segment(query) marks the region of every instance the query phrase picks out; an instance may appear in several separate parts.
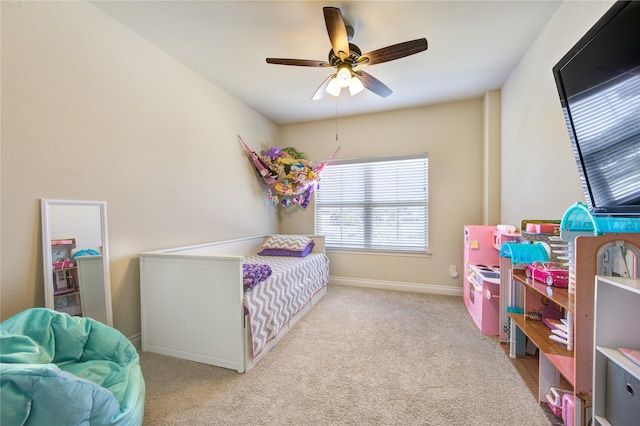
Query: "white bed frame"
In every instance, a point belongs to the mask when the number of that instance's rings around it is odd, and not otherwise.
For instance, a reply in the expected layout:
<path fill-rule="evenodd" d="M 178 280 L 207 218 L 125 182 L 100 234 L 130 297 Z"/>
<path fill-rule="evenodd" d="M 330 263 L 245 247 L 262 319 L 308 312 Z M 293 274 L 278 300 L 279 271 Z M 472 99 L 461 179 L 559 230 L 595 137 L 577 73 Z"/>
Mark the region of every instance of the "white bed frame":
<path fill-rule="evenodd" d="M 263 241 L 269 236 L 258 236 L 245 238 L 149 252 L 140 254 L 142 350 L 190 360 L 236 370 L 241 373 L 250 370 L 327 292 L 326 284 L 312 299 L 267 345 L 254 360 L 252 353 L 251 335 L 248 316 L 244 314 L 242 265 L 244 258 L 260 251 Z M 312 253 L 325 253 L 324 236 L 309 236 L 315 243 Z"/>

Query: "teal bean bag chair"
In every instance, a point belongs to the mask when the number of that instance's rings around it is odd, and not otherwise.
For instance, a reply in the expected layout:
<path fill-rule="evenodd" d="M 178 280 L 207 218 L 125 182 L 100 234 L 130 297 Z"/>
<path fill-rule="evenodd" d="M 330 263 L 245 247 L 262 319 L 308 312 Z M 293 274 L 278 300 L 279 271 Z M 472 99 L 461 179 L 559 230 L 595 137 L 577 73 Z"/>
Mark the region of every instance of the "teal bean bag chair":
<path fill-rule="evenodd" d="M 20 313 L 0 323 L 0 425 L 12 425 L 142 425 L 144 412 L 145 385 L 139 364 L 139 357 L 135 348 L 119 331 L 90 318 L 72 317 L 66 314 L 43 308 L 33 308 Z"/>

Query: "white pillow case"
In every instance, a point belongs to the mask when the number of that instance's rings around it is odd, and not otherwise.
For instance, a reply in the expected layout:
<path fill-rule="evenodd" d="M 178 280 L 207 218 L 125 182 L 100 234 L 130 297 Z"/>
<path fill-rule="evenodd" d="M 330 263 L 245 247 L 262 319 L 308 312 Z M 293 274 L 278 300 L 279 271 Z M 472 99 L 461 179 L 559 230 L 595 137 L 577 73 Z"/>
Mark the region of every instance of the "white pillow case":
<path fill-rule="evenodd" d="M 312 241 L 311 239 L 305 236 L 299 235 L 273 235 L 266 240 L 263 244 L 263 248 L 282 249 L 297 251 L 301 251 L 305 249 Z"/>

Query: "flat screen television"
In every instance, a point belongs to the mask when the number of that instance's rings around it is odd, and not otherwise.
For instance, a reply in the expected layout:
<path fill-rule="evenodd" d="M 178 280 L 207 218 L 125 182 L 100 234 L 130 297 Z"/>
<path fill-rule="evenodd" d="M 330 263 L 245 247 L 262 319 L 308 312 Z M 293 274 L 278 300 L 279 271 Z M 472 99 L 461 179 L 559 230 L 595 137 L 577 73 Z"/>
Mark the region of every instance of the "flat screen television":
<path fill-rule="evenodd" d="M 553 72 L 586 200 L 590 213 L 596 216 L 640 216 L 640 1 L 617 1 L 603 16 L 553 68 Z"/>

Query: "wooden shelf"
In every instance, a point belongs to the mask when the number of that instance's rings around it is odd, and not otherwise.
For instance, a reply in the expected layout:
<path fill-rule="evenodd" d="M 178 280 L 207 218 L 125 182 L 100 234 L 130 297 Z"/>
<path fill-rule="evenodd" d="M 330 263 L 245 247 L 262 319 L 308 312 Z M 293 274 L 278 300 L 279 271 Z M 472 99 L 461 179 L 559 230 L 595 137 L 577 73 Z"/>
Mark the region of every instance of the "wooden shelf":
<path fill-rule="evenodd" d="M 72 250 L 77 247 L 75 238 L 67 238 L 69 239 L 51 240 L 51 253 L 53 280 L 53 291 L 54 309 L 58 311 L 67 313 L 74 316 L 82 315 L 82 309 L 78 284 L 78 274 L 77 265 L 71 261 L 72 255 Z M 61 265 L 68 265 L 60 268 L 55 268 L 56 264 Z"/>
<path fill-rule="evenodd" d="M 634 376 L 640 380 L 640 365 L 635 363 L 629 358 L 624 355 L 618 348 L 611 348 L 600 346 L 596 346 L 596 350 L 601 353 L 609 359 L 619 365 Z"/>
<path fill-rule="evenodd" d="M 514 270 L 512 275 L 514 279 L 520 282 L 529 288 L 542 295 L 548 298 L 563 308 L 572 312 L 574 311 L 575 302 L 574 300 L 574 296 L 568 293 L 568 289 L 548 286 L 546 284 L 531 278 L 527 278 L 523 270 Z"/>
<path fill-rule="evenodd" d="M 68 296 L 71 295 L 79 294 L 79 291 L 73 288 L 70 289 L 54 291 L 54 297 Z"/>
<path fill-rule="evenodd" d="M 53 272 L 64 271 L 75 270 L 78 268 L 75 265 L 74 266 L 61 268 L 55 268 L 54 267 Z"/>
<path fill-rule="evenodd" d="M 558 370 L 567 381 L 573 386 L 575 382 L 574 367 L 574 352 L 566 349 L 564 346 L 550 339 L 551 331 L 546 325 L 539 321 L 526 319 L 523 314 L 508 313 L 510 318 L 549 360 Z"/>

